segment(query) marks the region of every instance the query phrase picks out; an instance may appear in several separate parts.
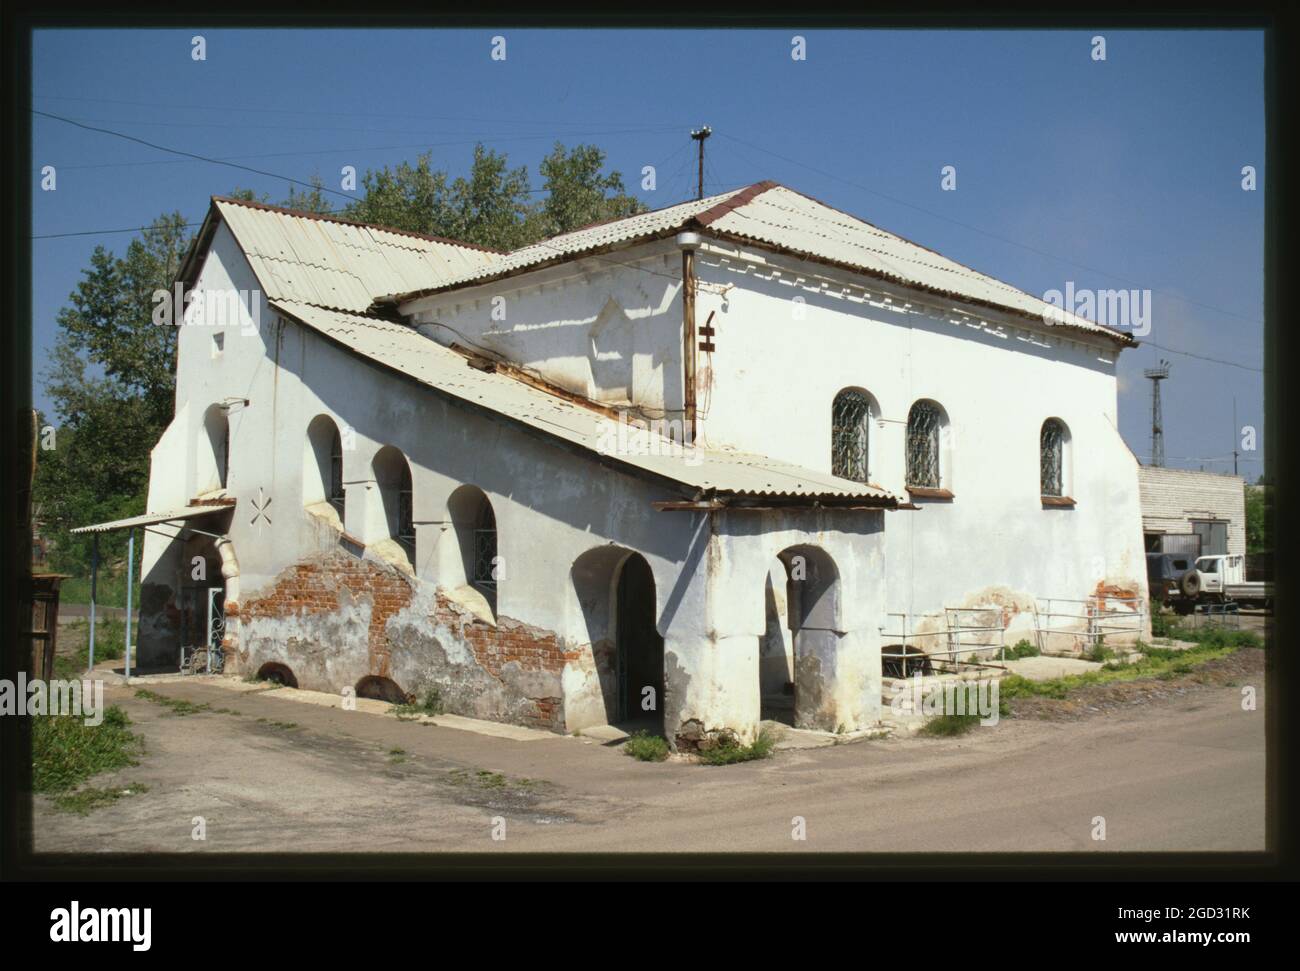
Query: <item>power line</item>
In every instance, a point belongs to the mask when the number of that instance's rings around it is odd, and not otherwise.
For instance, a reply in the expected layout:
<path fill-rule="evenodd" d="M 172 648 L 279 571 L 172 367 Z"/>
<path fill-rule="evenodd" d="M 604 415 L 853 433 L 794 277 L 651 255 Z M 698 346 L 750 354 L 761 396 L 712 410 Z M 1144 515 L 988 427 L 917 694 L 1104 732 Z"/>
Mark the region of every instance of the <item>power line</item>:
<path fill-rule="evenodd" d="M 122 100 L 50 95 L 36 95 L 37 99 L 124 105 L 138 107 L 161 108 L 168 110 L 207 110 L 229 112 L 317 115 L 332 117 L 356 117 L 403 118 L 432 121 L 470 121 L 478 123 L 542 125 L 551 129 L 567 126 L 589 126 L 602 124 L 588 119 L 580 121 L 553 121 L 534 118 L 524 119 L 486 118 L 482 116 L 448 116 L 405 113 L 351 112 L 327 111 L 297 108 L 280 108 L 220 105 L 183 105 Z M 685 124 L 665 122 L 643 127 L 681 130 Z M 623 124 L 618 122 L 611 122 L 607 124 Z"/>
<path fill-rule="evenodd" d="M 140 138 L 112 130 L 84 124 L 65 117 L 44 112 L 36 109 L 32 109 L 33 114 L 58 120 L 83 129 L 110 135 L 141 144 L 154 149 L 214 164 L 222 165 L 260 175 L 283 180 L 306 188 L 327 192 L 353 201 L 354 197 L 344 192 L 320 185 L 316 185 L 289 177 L 229 161 L 217 159 L 156 144 Z"/>

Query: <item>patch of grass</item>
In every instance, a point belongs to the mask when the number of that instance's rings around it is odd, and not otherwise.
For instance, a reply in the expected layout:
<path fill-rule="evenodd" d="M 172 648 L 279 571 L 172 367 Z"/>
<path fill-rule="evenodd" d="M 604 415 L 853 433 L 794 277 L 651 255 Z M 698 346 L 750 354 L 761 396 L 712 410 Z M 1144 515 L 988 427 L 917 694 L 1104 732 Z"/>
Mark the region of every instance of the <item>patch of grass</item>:
<path fill-rule="evenodd" d="M 80 677 L 89 667 L 89 619 L 78 619 L 60 625 L 60 652 L 54 659 L 54 677 L 69 680 Z M 125 626 L 122 619 L 97 618 L 96 629 L 95 662 L 122 659 L 125 652 Z M 68 653 L 64 652 L 70 641 L 76 644 L 75 651 Z"/>
<path fill-rule="evenodd" d="M 1005 649 L 1005 656 L 1007 660 L 1016 660 L 1024 658 L 1040 656 L 1040 652 L 1037 646 L 1026 639 L 1021 639 L 1013 646 Z"/>
<path fill-rule="evenodd" d="M 1017 675 L 1009 675 L 1001 679 L 999 686 L 1000 700 L 1031 696 L 1064 699 L 1071 690 L 1090 685 L 1150 678 L 1167 680 L 1190 673 L 1204 663 L 1228 655 L 1258 639 L 1248 632 L 1214 631 L 1216 635 L 1239 635 L 1226 637 L 1207 637 L 1205 641 L 1184 650 L 1151 646 L 1140 642 L 1136 645 L 1140 655 L 1136 661 L 1109 661 L 1099 670 L 1070 675 L 1044 681 L 1032 681 Z"/>
<path fill-rule="evenodd" d="M 1116 652 L 1111 648 L 1099 641 L 1096 645 L 1082 655 L 1083 659 L 1088 661 L 1102 663 L 1116 659 Z"/>
<path fill-rule="evenodd" d="M 667 759 L 670 751 L 667 741 L 659 736 L 652 735 L 645 730 L 641 730 L 629 737 L 623 745 L 623 753 L 640 761 L 653 762 L 660 762 Z"/>
<path fill-rule="evenodd" d="M 131 783 L 126 786 L 108 787 L 101 788 L 87 787 L 72 792 L 55 795 L 52 799 L 53 805 L 60 811 L 73 813 L 84 816 L 94 810 L 113 803 L 126 796 L 141 794 L 148 791 L 148 787 L 140 783 Z"/>
<path fill-rule="evenodd" d="M 174 698 L 160 694 L 148 689 L 140 688 L 135 692 L 135 696 L 162 706 L 168 709 L 172 715 L 181 716 L 213 711 L 212 706 L 206 702 L 197 704 L 183 699 Z"/>
<path fill-rule="evenodd" d="M 405 750 L 396 747 L 389 750 L 388 755 L 388 760 L 390 764 L 398 764 L 406 761 L 406 754 Z"/>
<path fill-rule="evenodd" d="M 700 750 L 698 754 L 701 761 L 709 765 L 726 765 L 771 757 L 777 739 L 764 728 L 750 745 L 742 745 L 732 735 L 723 735 L 716 744 L 709 748 Z"/>
<path fill-rule="evenodd" d="M 33 788 L 35 792 L 52 794 L 68 792 L 95 775 L 137 764 L 136 758 L 143 750 L 143 740 L 129 730 L 130 720 L 124 710 L 115 705 L 107 708 L 99 725 L 87 726 L 81 717 L 70 715 L 33 717 Z"/>

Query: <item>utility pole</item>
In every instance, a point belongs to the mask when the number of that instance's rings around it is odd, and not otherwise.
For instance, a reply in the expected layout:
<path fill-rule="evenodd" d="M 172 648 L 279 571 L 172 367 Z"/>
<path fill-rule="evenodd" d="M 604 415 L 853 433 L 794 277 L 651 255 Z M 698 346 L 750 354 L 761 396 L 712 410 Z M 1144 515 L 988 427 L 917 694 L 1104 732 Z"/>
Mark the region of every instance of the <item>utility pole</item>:
<path fill-rule="evenodd" d="M 705 124 L 701 129 L 692 131 L 690 137 L 698 142 L 698 166 L 697 199 L 702 199 L 703 195 L 704 173 L 704 142 L 711 134 L 711 128 Z"/>
<path fill-rule="evenodd" d="M 1236 400 L 1234 395 L 1233 400 L 1233 425 L 1232 438 L 1233 444 L 1234 476 L 1239 475 L 1238 466 L 1238 451 L 1237 446 L 1238 438 L 1238 434 Z"/>
<path fill-rule="evenodd" d="M 1152 381 L 1153 388 L 1152 395 L 1152 432 L 1151 465 L 1155 467 L 1164 467 L 1164 449 L 1162 419 L 1160 387 L 1160 382 L 1169 377 L 1169 361 L 1161 360 L 1158 367 L 1144 370 L 1144 376 Z"/>

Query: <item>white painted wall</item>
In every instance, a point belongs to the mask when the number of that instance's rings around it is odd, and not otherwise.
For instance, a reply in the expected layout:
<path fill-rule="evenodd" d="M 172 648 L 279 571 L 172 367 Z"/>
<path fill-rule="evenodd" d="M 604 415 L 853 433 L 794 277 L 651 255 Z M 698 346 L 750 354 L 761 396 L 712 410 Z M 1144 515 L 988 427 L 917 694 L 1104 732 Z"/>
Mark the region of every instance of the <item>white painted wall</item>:
<path fill-rule="evenodd" d="M 894 288 L 880 289 L 867 299 L 862 279 L 784 258 L 718 246 L 701 252 L 696 264 L 702 284 L 697 314 L 701 321 L 714 311 L 717 352 L 702 358 L 703 439 L 707 445 L 772 455 L 822 471 L 831 471 L 831 401 L 846 386 L 869 391 L 880 412 L 870 428 L 870 480 L 894 492 L 905 493 L 905 425 L 911 404 L 925 397 L 941 403 L 950 422 L 943 450 L 943 485 L 956 496 L 952 501 L 918 500 L 919 510 L 887 513 L 884 548 L 888 611 L 918 617 L 944 608 L 1007 599 L 1025 606 L 1032 597 L 1086 598 L 1102 583 L 1146 591 L 1135 460 L 1116 430 L 1115 352 L 1107 341 L 1088 343 L 1034 332 L 1023 322 L 987 311 L 982 320 Z M 1051 416 L 1064 420 L 1070 431 L 1066 492 L 1078 502 L 1074 509 L 1044 509 L 1040 501 L 1039 441 L 1042 422 Z"/>
<path fill-rule="evenodd" d="M 1193 520 L 1224 520 L 1228 522 L 1228 553 L 1244 555 L 1246 551 L 1245 507 L 1245 481 L 1239 476 L 1177 469 L 1142 466 L 1139 471 L 1139 479 L 1144 530 L 1156 533 L 1191 533 Z"/>

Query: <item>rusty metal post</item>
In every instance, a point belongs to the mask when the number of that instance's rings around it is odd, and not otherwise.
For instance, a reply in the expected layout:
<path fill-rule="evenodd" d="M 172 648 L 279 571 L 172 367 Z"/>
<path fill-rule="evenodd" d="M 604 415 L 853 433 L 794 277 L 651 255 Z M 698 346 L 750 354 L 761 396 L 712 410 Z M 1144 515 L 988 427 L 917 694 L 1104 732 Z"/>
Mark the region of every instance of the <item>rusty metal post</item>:
<path fill-rule="evenodd" d="M 684 441 L 694 443 L 696 435 L 696 409 L 695 303 L 694 252 L 688 249 L 683 251 L 683 340 L 684 384 Z"/>
<path fill-rule="evenodd" d="M 699 234 L 687 232 L 678 235 L 677 244 L 682 250 L 683 352 L 683 440 L 692 445 L 696 439 L 697 400 L 696 375 L 696 342 L 695 309 L 696 283 L 694 265 L 694 253 L 701 241 Z"/>

